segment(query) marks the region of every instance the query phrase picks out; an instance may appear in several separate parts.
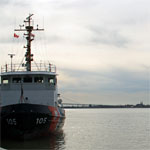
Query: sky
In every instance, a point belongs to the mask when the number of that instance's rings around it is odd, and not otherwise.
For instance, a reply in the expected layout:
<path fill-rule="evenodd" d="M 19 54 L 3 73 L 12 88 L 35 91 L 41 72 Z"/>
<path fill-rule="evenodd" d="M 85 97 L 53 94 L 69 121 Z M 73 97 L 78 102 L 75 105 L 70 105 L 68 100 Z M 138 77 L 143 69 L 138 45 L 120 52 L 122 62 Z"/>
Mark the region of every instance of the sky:
<path fill-rule="evenodd" d="M 32 47 L 32 51 L 34 54 L 34 60 L 38 62 L 49 61 L 57 66 L 58 80 L 58 88 L 64 102 L 86 103 L 93 104 L 136 104 L 142 101 L 144 104 L 150 104 L 150 8 L 149 10 L 150 0 L 23 0 L 1 0 L 0 3 L 1 10 L 0 17 L 0 66 L 10 62 L 9 53 L 14 53 L 15 55 L 13 61 L 18 63 L 22 61 L 25 51 L 22 46 L 25 45 L 25 40 L 22 32 L 15 32 L 20 36 L 17 40 L 13 38 L 14 28 L 18 28 L 29 14 L 33 14 L 34 26 L 39 25 L 39 28 L 44 28 L 44 32 L 34 32 L 35 36 Z"/>

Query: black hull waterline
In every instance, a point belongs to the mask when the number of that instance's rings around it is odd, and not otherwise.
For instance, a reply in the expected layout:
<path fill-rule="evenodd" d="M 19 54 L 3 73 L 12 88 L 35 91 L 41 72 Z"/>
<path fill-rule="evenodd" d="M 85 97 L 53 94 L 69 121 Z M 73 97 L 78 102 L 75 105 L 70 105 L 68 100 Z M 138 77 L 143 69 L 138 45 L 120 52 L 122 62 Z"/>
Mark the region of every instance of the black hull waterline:
<path fill-rule="evenodd" d="M 32 104 L 14 104 L 16 105 L 11 105 L 2 107 L 1 110 L 1 116 L 0 120 L 1 126 L 1 137 L 4 138 L 12 138 L 27 139 L 31 139 L 36 137 L 47 136 L 52 133 L 57 132 L 59 132 L 62 128 L 64 124 L 65 115 L 61 108 L 57 107 L 58 108 L 49 106 Z"/>

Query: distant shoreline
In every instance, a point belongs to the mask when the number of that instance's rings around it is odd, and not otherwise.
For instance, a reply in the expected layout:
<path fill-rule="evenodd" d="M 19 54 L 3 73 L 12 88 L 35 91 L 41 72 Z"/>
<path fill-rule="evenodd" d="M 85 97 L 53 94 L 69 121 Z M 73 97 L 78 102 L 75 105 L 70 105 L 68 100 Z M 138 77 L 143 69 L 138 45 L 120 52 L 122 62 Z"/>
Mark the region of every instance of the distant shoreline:
<path fill-rule="evenodd" d="M 65 109 L 121 109 L 119 108 L 124 109 L 133 109 L 140 108 L 145 109 L 146 108 L 150 108 L 150 107 L 62 107 Z"/>
<path fill-rule="evenodd" d="M 128 105 L 102 105 L 88 104 L 73 104 L 65 105 L 67 104 L 63 105 L 63 108 L 67 109 L 74 108 L 150 108 L 150 105 L 145 105 L 142 103 L 134 105 L 126 104 Z"/>

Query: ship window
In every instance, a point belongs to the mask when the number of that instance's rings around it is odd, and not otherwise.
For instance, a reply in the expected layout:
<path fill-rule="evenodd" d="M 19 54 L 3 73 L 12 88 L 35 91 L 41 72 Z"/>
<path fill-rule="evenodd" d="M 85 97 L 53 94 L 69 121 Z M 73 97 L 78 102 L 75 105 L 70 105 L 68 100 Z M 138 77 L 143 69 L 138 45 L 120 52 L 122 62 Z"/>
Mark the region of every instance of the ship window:
<path fill-rule="evenodd" d="M 49 82 L 50 84 L 54 84 L 54 79 L 51 79 L 50 77 Z"/>
<path fill-rule="evenodd" d="M 24 83 L 31 83 L 32 82 L 32 78 L 30 77 L 25 77 L 23 80 Z"/>
<path fill-rule="evenodd" d="M 55 79 L 53 78 L 48 78 L 48 83 L 56 85 L 55 84 Z"/>
<path fill-rule="evenodd" d="M 2 82 L 3 81 L 2 83 L 4 84 L 8 84 L 9 82 L 8 78 L 3 78 Z"/>
<path fill-rule="evenodd" d="M 34 82 L 39 83 L 43 83 L 43 77 L 35 77 L 34 80 Z"/>
<path fill-rule="evenodd" d="M 14 78 L 13 78 L 12 82 L 15 83 L 21 83 L 21 78 L 20 77 L 16 77 Z"/>

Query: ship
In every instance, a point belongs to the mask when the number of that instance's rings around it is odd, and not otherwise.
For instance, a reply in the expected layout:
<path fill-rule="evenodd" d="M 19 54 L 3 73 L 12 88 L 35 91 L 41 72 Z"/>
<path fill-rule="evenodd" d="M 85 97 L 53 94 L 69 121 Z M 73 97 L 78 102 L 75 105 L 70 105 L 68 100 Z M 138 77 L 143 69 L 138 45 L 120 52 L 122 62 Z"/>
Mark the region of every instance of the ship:
<path fill-rule="evenodd" d="M 18 64 L 11 63 L 10 65 L 7 64 L 1 67 L 1 72 L 0 76 L 1 80 L 0 89 L 0 114 L 1 136 L 3 138 L 31 139 L 38 137 L 47 136 L 53 133 L 61 131 L 65 121 L 65 110 L 63 109 L 62 100 L 59 93 L 58 94 L 57 79 L 56 66 L 50 63 L 45 64 L 39 63 L 33 63 L 33 55 L 31 51 L 31 44 L 35 37 L 35 34 L 33 34 L 33 31 L 41 31 L 45 30 L 38 27 L 34 27 L 32 18 L 33 14 L 29 14 L 25 19 L 23 25 L 20 25 L 20 28 L 13 30 L 16 31 L 23 31 L 27 43 L 24 47 L 26 50 L 25 56 L 24 63 Z M 18 38 L 18 34 L 14 33 L 14 37 Z M 11 61 L 14 54 L 10 54 Z"/>

